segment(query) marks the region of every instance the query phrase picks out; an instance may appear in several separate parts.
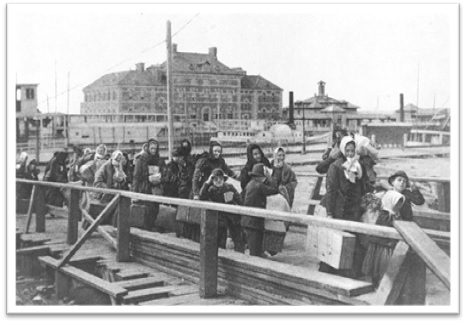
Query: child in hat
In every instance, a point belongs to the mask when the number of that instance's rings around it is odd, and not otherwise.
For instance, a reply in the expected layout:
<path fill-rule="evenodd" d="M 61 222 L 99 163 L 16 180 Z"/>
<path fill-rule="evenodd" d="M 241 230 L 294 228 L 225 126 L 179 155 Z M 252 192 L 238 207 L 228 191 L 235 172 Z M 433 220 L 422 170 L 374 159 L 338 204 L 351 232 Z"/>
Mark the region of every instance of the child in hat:
<path fill-rule="evenodd" d="M 400 213 L 403 220 L 408 221 L 413 221 L 413 216 L 412 207 L 411 203 L 417 205 L 423 205 L 425 202 L 424 198 L 419 189 L 414 183 L 409 181 L 407 174 L 403 171 L 398 171 L 388 178 L 388 182 L 392 187 L 393 190 L 399 192 L 405 196 L 405 202 L 402 208 Z"/>
<path fill-rule="evenodd" d="M 236 205 L 242 205 L 242 200 L 240 195 L 233 185 L 226 183 L 227 178 L 228 178 L 220 168 L 216 168 L 212 172 L 208 179 L 202 187 L 200 191 L 200 200 L 210 201 L 220 203 Z M 233 248 L 238 252 L 244 252 L 244 245 L 242 239 L 242 229 L 240 223 L 241 215 L 229 214 L 220 211 L 218 214 L 218 244 L 220 248 L 226 248 L 227 234 L 227 228 L 229 228 L 235 247 Z"/>

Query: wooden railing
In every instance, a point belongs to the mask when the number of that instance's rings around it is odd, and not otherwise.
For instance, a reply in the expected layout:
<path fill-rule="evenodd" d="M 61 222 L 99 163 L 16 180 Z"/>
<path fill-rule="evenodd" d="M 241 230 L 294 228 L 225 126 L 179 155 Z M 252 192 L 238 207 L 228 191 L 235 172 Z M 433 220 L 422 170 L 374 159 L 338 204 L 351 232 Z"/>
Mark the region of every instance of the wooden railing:
<path fill-rule="evenodd" d="M 423 240 L 428 240 L 426 249 L 417 244 L 404 227 L 399 233 L 396 228 L 371 225 L 362 223 L 297 214 L 289 214 L 284 212 L 202 201 L 197 201 L 143 194 L 111 189 L 104 189 L 66 184 L 16 179 L 17 183 L 34 185 L 28 212 L 28 222 L 26 230 L 27 233 L 33 212 L 36 212 L 36 232 L 45 232 L 45 215 L 47 211 L 44 196 L 44 189 L 48 187 L 71 189 L 68 220 L 68 243 L 73 245 L 60 261 L 58 268 L 64 267 L 72 257 L 115 207 L 119 206 L 116 249 L 118 261 L 130 261 L 129 247 L 130 237 L 130 208 L 131 200 L 139 200 L 174 205 L 181 205 L 201 209 L 200 266 L 200 296 L 205 298 L 215 296 L 217 292 L 217 260 L 218 252 L 217 235 L 217 215 L 218 211 L 239 215 L 244 215 L 301 224 L 306 225 L 324 227 L 398 240 L 409 250 L 409 242 L 411 247 L 448 288 L 450 288 L 450 265 L 449 258 L 429 237 L 444 237 L 439 231 L 427 231 L 427 234 L 414 224 L 413 228 L 417 227 L 414 231 Z M 77 241 L 78 222 L 80 218 L 79 201 L 79 191 L 96 192 L 115 195 L 113 199 L 92 223 L 92 224 Z M 400 269 L 402 265 L 392 265 L 390 273 L 386 274 L 384 279 L 400 273 L 394 269 Z M 391 296 L 392 289 L 386 291 L 383 287 L 378 296 Z M 381 280 L 390 287 L 393 281 Z M 388 301 L 385 297 L 379 298 L 379 302 Z"/>

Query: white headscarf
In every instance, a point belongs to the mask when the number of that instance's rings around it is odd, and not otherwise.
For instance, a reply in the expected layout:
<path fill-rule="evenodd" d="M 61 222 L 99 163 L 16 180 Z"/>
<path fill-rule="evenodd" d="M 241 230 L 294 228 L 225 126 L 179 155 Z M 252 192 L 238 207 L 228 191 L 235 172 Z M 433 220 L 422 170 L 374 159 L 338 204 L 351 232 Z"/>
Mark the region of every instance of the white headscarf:
<path fill-rule="evenodd" d="M 374 160 L 378 160 L 378 153 L 377 149 L 373 146 L 372 141 L 368 138 L 364 136 L 357 134 L 354 135 L 354 140 L 356 144 L 356 150 L 358 155 L 363 155 L 361 156 L 370 155 Z"/>
<path fill-rule="evenodd" d="M 22 165 L 26 166 L 28 157 L 28 154 L 25 152 L 21 152 L 18 161 L 16 163 L 16 169 L 20 169 Z"/>
<path fill-rule="evenodd" d="M 392 215 L 393 215 L 398 218 L 399 211 L 397 212 L 396 213 L 394 209 L 398 202 L 402 201 L 403 205 L 405 201 L 405 196 L 402 194 L 398 192 L 393 190 L 390 190 L 386 192 L 382 198 L 382 209 L 386 210 L 387 211 Z"/>
<path fill-rule="evenodd" d="M 355 157 L 351 158 L 346 157 L 346 153 L 345 149 L 347 144 L 351 142 L 355 143 L 354 139 L 350 136 L 346 136 L 344 137 L 343 137 L 340 143 L 340 150 L 342 153 L 346 158 L 346 162 L 341 165 L 344 169 L 345 176 L 350 182 L 354 183 L 356 182 L 356 178 L 361 178 L 363 173 L 362 168 L 359 162 L 358 161 L 358 157 L 356 154 Z"/>
<path fill-rule="evenodd" d="M 111 162 L 115 169 L 115 174 L 113 175 L 118 177 L 125 178 L 126 178 L 126 175 L 123 170 L 122 165 L 122 161 L 117 161 L 118 156 L 121 155 L 121 157 L 124 157 L 122 152 L 119 150 L 117 150 L 113 152 L 111 158 Z"/>

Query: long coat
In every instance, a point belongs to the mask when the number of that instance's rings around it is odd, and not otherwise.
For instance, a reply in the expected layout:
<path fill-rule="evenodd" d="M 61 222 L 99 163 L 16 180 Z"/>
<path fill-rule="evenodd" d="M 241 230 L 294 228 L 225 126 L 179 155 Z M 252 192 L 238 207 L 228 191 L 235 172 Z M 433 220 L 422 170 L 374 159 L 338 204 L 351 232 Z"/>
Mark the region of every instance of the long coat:
<path fill-rule="evenodd" d="M 207 180 L 211 174 L 214 169 L 218 168 L 222 169 L 225 174 L 231 177 L 235 175 L 234 173 L 228 166 L 223 158 L 216 159 L 211 156 L 207 157 L 201 158 L 197 161 L 194 172 L 193 177 L 193 195 L 200 195 L 200 190 L 203 185 Z"/>
<path fill-rule="evenodd" d="M 351 183 L 345 176 L 342 165 L 345 161 L 345 158 L 340 158 L 330 165 L 326 180 L 326 193 L 321 201 L 321 205 L 325 207 L 328 215 L 332 215 L 334 218 L 353 221 L 358 221 L 359 216 L 362 191 L 362 181 L 356 178 L 356 183 Z"/>
<path fill-rule="evenodd" d="M 284 163 L 282 167 L 278 168 L 273 167 L 273 172 L 272 176 L 276 178 L 279 188 L 284 188 L 287 195 L 283 195 L 285 196 L 288 202 L 290 207 L 292 207 L 294 199 L 295 191 L 296 187 L 298 183 L 295 174 L 291 168 L 288 164 Z M 273 166 L 273 161 L 272 164 Z"/>
<path fill-rule="evenodd" d="M 252 179 L 248 184 L 246 188 L 245 198 L 243 206 L 246 206 L 260 208 L 266 208 L 266 200 L 267 196 L 276 194 L 279 192 L 277 182 L 273 179 L 268 179 L 263 183 L 262 183 L 255 179 Z M 242 215 L 241 222 L 242 227 L 264 230 L 264 219 L 250 216 Z"/>
<path fill-rule="evenodd" d="M 200 191 L 200 199 L 203 200 L 210 201 L 218 203 L 227 204 L 242 205 L 242 200 L 241 196 L 232 184 L 224 183 L 222 187 L 217 187 L 213 184 L 209 184 L 205 183 Z M 235 224 L 239 224 L 240 220 L 240 215 L 230 214 L 223 212 L 218 212 L 218 219 L 219 225 L 224 226 L 226 225 L 226 216 Z M 226 202 L 226 194 L 229 194 L 230 199 Z"/>
<path fill-rule="evenodd" d="M 133 179 L 133 191 L 138 193 L 149 194 L 153 194 L 152 188 L 153 186 L 149 180 L 149 166 L 159 166 L 162 178 L 161 184 L 162 183 L 165 178 L 166 165 L 164 160 L 159 157 L 159 155 L 152 155 L 144 151 L 140 156 L 136 158 Z M 162 190 L 161 189 L 155 194 L 162 195 Z"/>
<path fill-rule="evenodd" d="M 105 162 L 97 171 L 95 175 L 94 187 L 100 188 L 111 189 L 123 189 L 124 183 L 125 182 L 117 183 L 112 179 L 115 173 L 114 165 L 113 167 L 112 162 L 111 158 Z M 109 202 L 114 196 L 113 194 L 93 193 L 92 196 L 97 199 L 105 203 Z"/>
<path fill-rule="evenodd" d="M 258 163 L 253 157 L 252 153 L 254 149 L 259 149 L 261 156 L 261 163 L 270 168 L 271 167 L 271 163 L 270 162 L 265 156 L 260 146 L 256 144 L 251 144 L 247 146 L 247 162 L 240 172 L 240 183 L 242 190 L 243 191 L 244 191 L 248 183 L 252 178 L 248 173 L 252 171 L 253 166 Z M 242 193 L 242 196 L 244 196 L 244 193 Z"/>

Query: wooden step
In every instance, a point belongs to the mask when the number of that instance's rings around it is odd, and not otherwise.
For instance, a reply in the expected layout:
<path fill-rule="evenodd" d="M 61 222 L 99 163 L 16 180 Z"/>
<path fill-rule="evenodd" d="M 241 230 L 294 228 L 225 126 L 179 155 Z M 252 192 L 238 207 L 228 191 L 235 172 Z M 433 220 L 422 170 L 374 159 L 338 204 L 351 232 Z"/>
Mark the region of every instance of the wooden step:
<path fill-rule="evenodd" d="M 146 271 L 134 270 L 121 270 L 123 271 L 116 272 L 115 275 L 115 280 L 117 281 L 132 280 L 141 278 L 145 278 L 149 275 L 148 274 Z"/>
<path fill-rule="evenodd" d="M 177 280 L 182 281 L 181 279 L 177 278 L 167 278 L 164 276 L 151 276 L 153 277 L 148 277 L 122 281 L 114 282 L 118 285 L 122 287 L 131 291 L 149 288 L 154 287 L 170 285 L 175 285 L 167 282 L 169 281 L 176 282 Z"/>
<path fill-rule="evenodd" d="M 167 297 L 171 295 L 179 295 L 193 293 L 198 292 L 198 285 L 193 286 L 189 285 L 181 286 L 174 285 L 172 286 L 168 286 L 145 289 L 133 291 L 130 291 L 127 295 L 123 297 L 123 303 L 127 304 L 136 303 L 142 301 L 153 300 L 159 298 L 163 298 Z"/>

